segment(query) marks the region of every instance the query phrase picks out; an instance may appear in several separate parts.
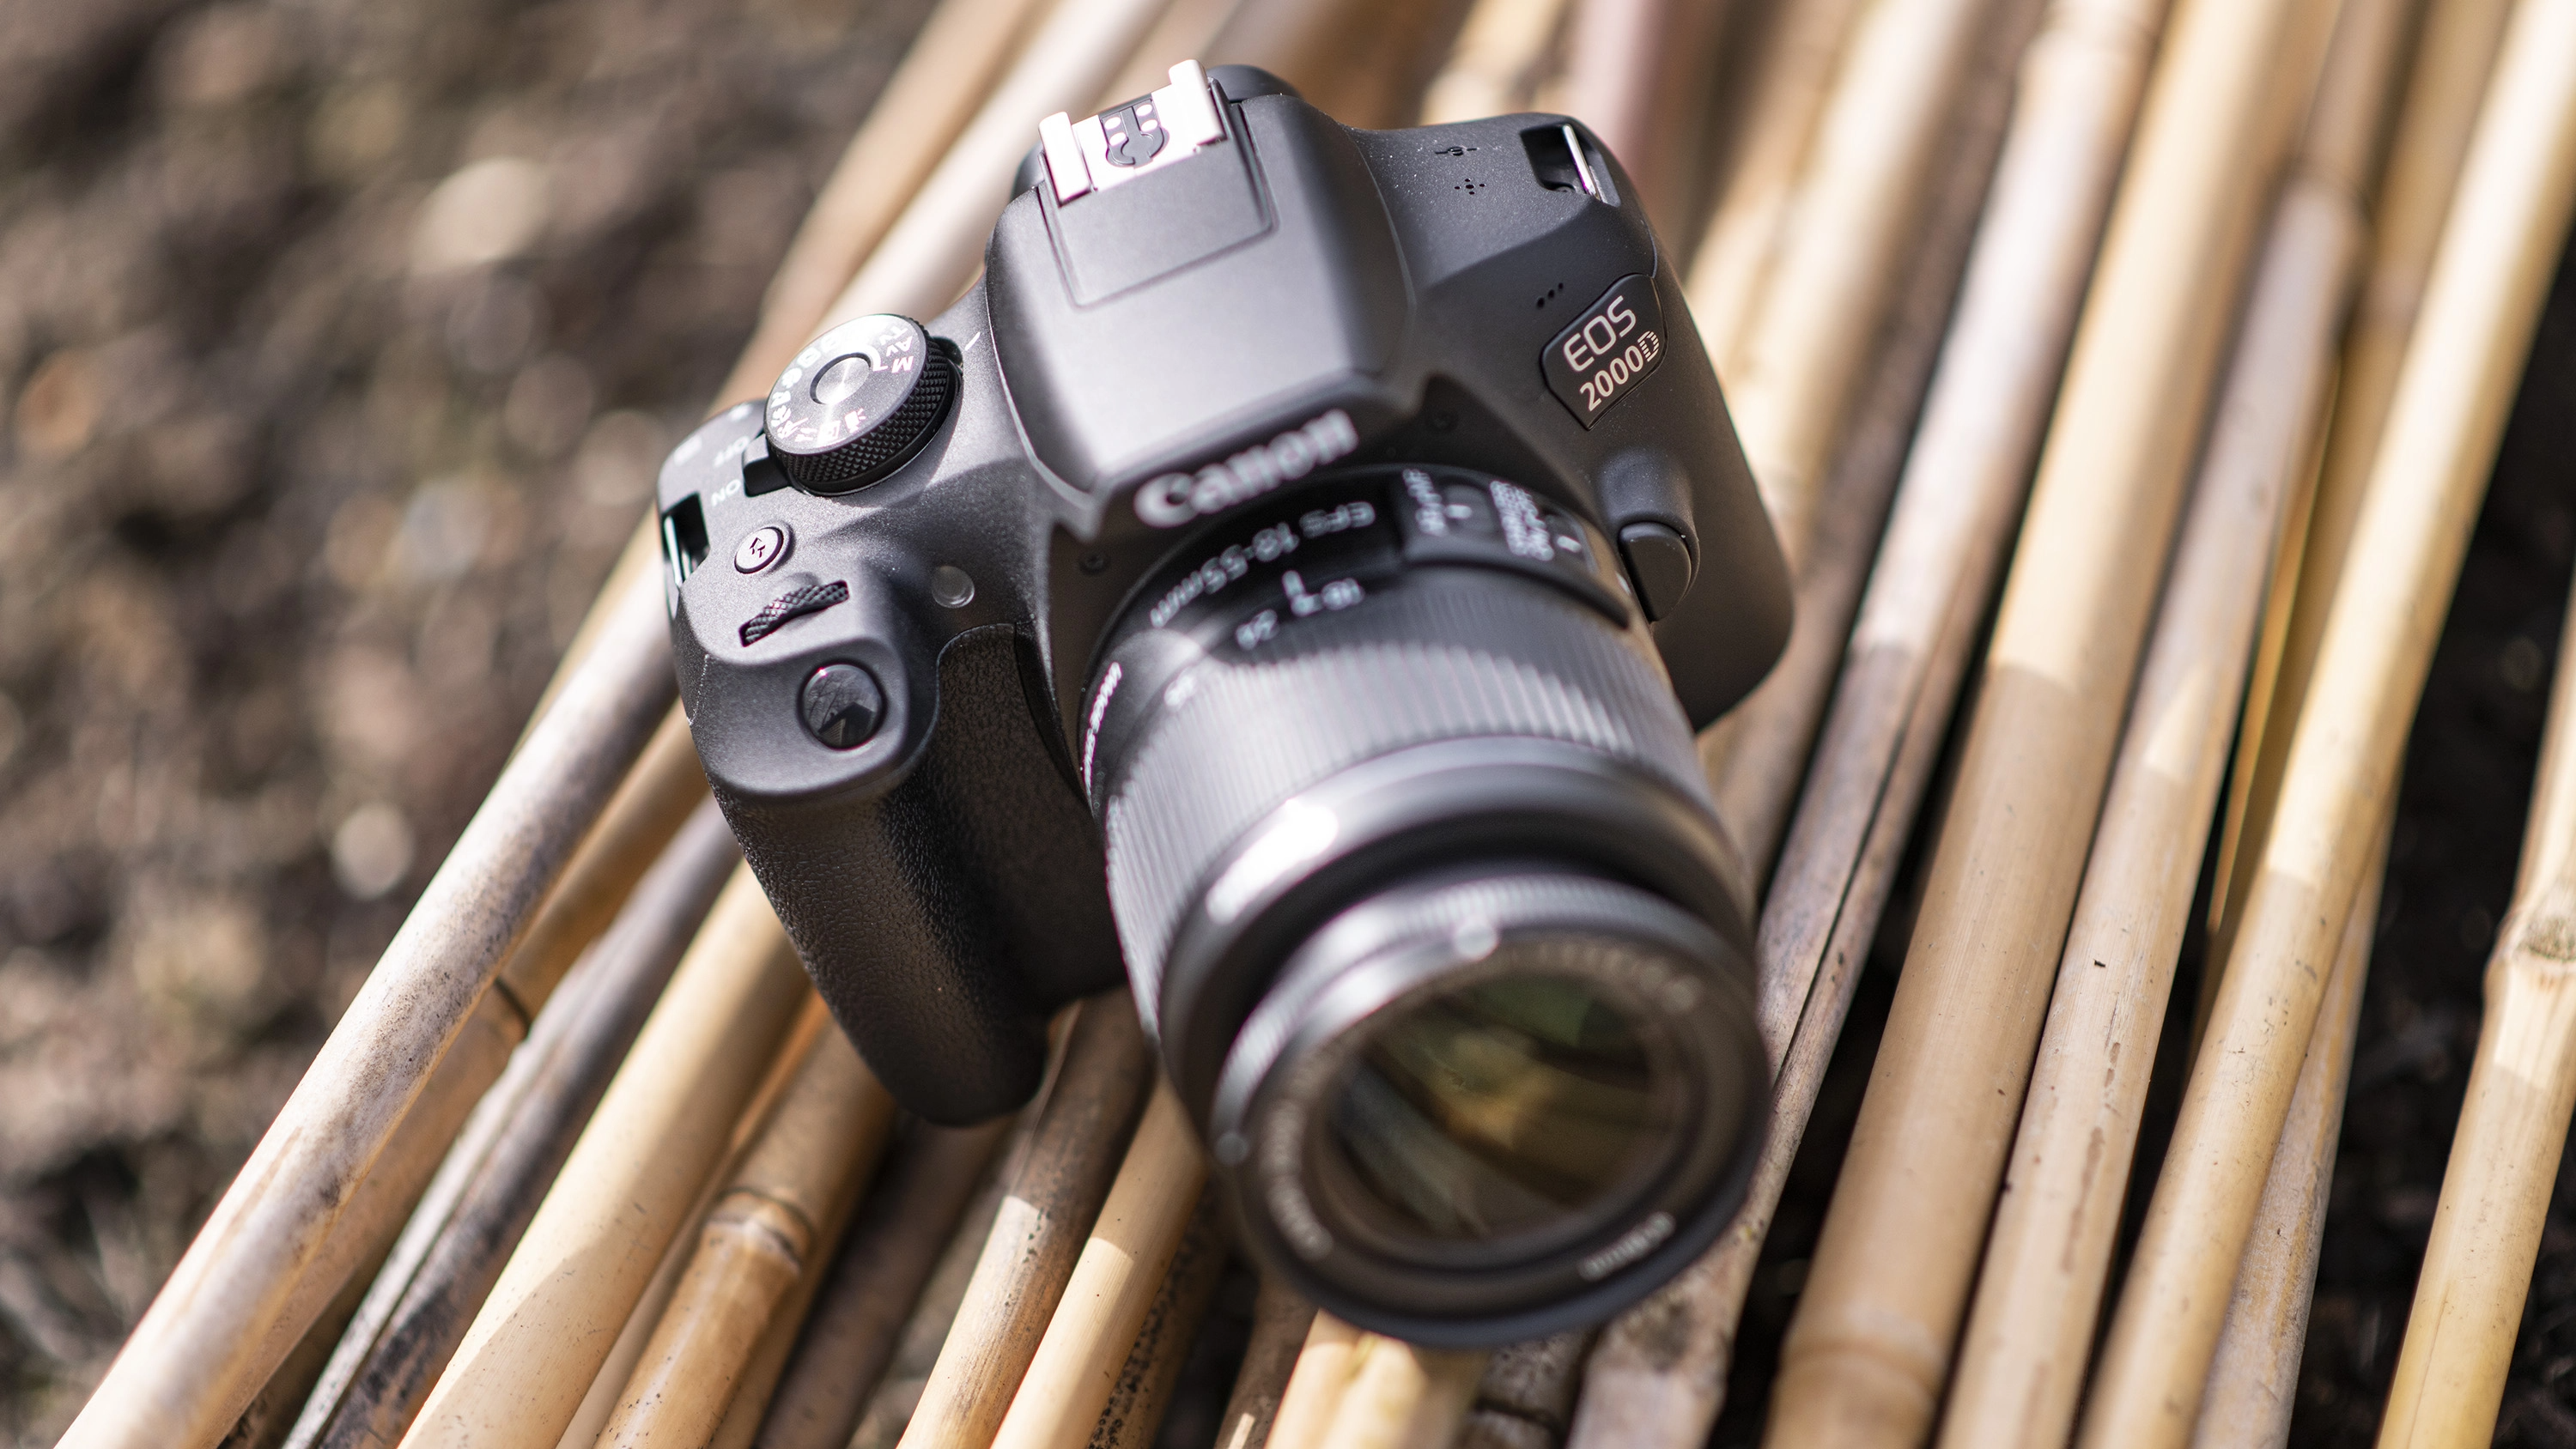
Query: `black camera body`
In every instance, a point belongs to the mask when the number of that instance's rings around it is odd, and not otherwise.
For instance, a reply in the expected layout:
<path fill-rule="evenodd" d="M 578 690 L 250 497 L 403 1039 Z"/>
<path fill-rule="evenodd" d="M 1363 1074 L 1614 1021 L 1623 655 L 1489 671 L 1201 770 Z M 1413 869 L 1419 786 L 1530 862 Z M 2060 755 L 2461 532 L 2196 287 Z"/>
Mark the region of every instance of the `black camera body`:
<path fill-rule="evenodd" d="M 1619 1060 L 1701 1062 L 1756 1120 L 1768 1087 L 1750 1025 L 1749 905 L 1698 772 L 1690 734 L 1745 694 L 1778 655 L 1790 622 L 1788 578 L 1676 279 L 1616 164 L 1576 122 L 1530 115 L 1382 133 L 1345 129 L 1257 70 L 1182 66 L 1166 89 L 1076 125 L 1052 117 L 990 241 L 982 282 L 927 326 L 882 316 L 839 325 L 799 356 L 769 400 L 722 413 L 676 450 L 658 481 L 680 690 L 714 792 L 838 1020 L 901 1103 L 935 1122 L 977 1121 L 1020 1105 L 1039 1085 L 1049 1013 L 1128 978 L 1177 1089 L 1228 1168 L 1255 1174 L 1256 1244 L 1321 1276 L 1322 1300 L 1420 1337 L 1487 1341 L 1615 1307 L 1687 1261 L 1730 1216 L 1760 1131 L 1730 1128 L 1711 1163 L 1599 1169 L 1659 1202 L 1607 1225 L 1544 1227 L 1556 1265 L 1482 1297 L 1424 1280 L 1371 1307 L 1370 1231 L 1322 1227 L 1293 1144 L 1271 1148 L 1255 1120 L 1306 1056 L 1356 1070 L 1310 1033 L 1530 950 L 1656 1039 Z M 1425 1229 L 1382 1181 L 1406 1232 L 1483 1239 L 1492 1204 Z M 1595 919 L 1625 944 L 1607 966 L 1583 955 Z M 1646 1114 L 1657 1122 L 1715 1108 L 1675 1098 Z M 1354 973 L 1385 984 L 1335 1007 Z M 1505 983 L 1504 1013 L 1541 1012 Z"/>

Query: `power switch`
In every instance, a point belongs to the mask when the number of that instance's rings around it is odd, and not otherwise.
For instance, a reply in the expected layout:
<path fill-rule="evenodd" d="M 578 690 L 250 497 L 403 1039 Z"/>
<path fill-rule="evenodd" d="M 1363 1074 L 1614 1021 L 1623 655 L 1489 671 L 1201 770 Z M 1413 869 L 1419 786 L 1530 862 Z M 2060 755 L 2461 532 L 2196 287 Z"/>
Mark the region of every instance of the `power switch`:
<path fill-rule="evenodd" d="M 1677 531 L 1664 524 L 1650 521 L 1627 524 L 1619 531 L 1619 548 L 1640 602 L 1650 622 L 1660 620 L 1677 611 L 1691 583 L 1695 565 L 1687 542 Z"/>

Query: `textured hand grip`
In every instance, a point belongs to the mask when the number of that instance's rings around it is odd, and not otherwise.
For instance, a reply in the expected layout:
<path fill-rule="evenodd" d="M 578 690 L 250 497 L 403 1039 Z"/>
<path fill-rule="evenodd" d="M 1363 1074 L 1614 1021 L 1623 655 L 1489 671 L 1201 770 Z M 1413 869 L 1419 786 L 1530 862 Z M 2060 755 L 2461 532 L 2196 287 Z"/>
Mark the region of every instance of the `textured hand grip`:
<path fill-rule="evenodd" d="M 1064 1001 L 1119 984 L 1121 973 L 1093 826 L 1034 731 L 1010 631 L 997 628 L 958 639 L 941 659 L 939 718 L 925 755 L 900 782 L 869 799 L 832 796 L 780 803 L 718 792 L 730 824 L 827 1003 L 866 1061 L 904 1106 L 934 1122 L 960 1126 L 1015 1109 L 1036 1090 L 1045 1062 L 1045 1017 Z"/>

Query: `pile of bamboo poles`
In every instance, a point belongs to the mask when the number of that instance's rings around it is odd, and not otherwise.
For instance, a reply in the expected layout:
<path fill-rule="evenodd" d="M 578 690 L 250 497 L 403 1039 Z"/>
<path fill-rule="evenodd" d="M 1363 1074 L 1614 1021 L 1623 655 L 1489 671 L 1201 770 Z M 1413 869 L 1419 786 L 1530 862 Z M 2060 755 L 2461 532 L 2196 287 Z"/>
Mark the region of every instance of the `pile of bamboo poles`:
<path fill-rule="evenodd" d="M 2402 748 L 2576 190 L 2576 0 L 1188 0 L 942 0 L 796 236 L 719 405 L 754 395 L 815 331 L 864 311 L 936 312 L 965 287 L 1037 118 L 1145 91 L 1179 58 L 1266 64 L 1349 124 L 1398 125 L 1542 106 L 1584 116 L 1620 153 L 1671 250 L 1797 576 L 1798 624 L 1771 679 L 1701 742 L 1715 800 L 1760 879 L 1761 1028 L 1776 1082 L 1771 1136 L 1743 1215 L 1701 1263 L 1608 1326 L 1485 1354 L 1429 1351 L 1361 1332 L 1266 1284 L 1215 1445 L 1696 1446 L 1720 1412 L 1744 1296 L 1910 839 L 1929 861 L 1889 1023 L 1773 1388 L 1768 1441 L 1781 1444 L 2277 1444 L 2285 1440 Z M 673 696 L 650 529 L 638 530 L 503 776 L 64 1442 L 85 1448 L 1132 1446 L 1152 1444 L 1235 1245 L 1192 1136 L 1122 995 L 1067 1010 L 1044 1091 L 1018 1121 L 952 1131 L 905 1120 L 828 1020 L 711 806 Z M 2469 1444 L 2492 1429 L 2576 1082 L 2576 670 L 2561 669 L 2519 885 L 2489 973 L 2490 1007 L 2382 1442 Z M 2153 1184 L 2130 1181 L 2141 1111 L 2167 1010 L 2196 879 L 2216 854 L 2211 988 L 2175 1139 Z M 2109 1280 L 2122 1205 L 2153 1189 L 2126 1281 Z M 1957 759 L 1943 808 L 1923 809 L 1947 740 Z"/>

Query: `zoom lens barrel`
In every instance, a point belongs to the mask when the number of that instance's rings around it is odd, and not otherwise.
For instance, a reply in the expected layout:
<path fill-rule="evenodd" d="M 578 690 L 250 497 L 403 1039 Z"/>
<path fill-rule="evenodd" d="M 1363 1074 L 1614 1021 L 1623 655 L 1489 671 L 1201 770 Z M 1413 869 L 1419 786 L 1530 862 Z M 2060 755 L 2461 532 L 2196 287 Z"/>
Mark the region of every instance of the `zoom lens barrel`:
<path fill-rule="evenodd" d="M 1349 469 L 1208 530 L 1134 598 L 1094 677 L 1079 765 L 1105 824 L 1111 901 L 1139 999 L 1178 1089 L 1206 1132 L 1253 1241 L 1313 1299 L 1354 1322 L 1429 1343 L 1504 1343 L 1607 1317 L 1699 1253 L 1733 1215 L 1759 1147 L 1766 1074 L 1753 1020 L 1748 924 L 1735 860 L 1708 804 L 1692 737 L 1598 532 L 1507 482 L 1456 468 Z"/>

